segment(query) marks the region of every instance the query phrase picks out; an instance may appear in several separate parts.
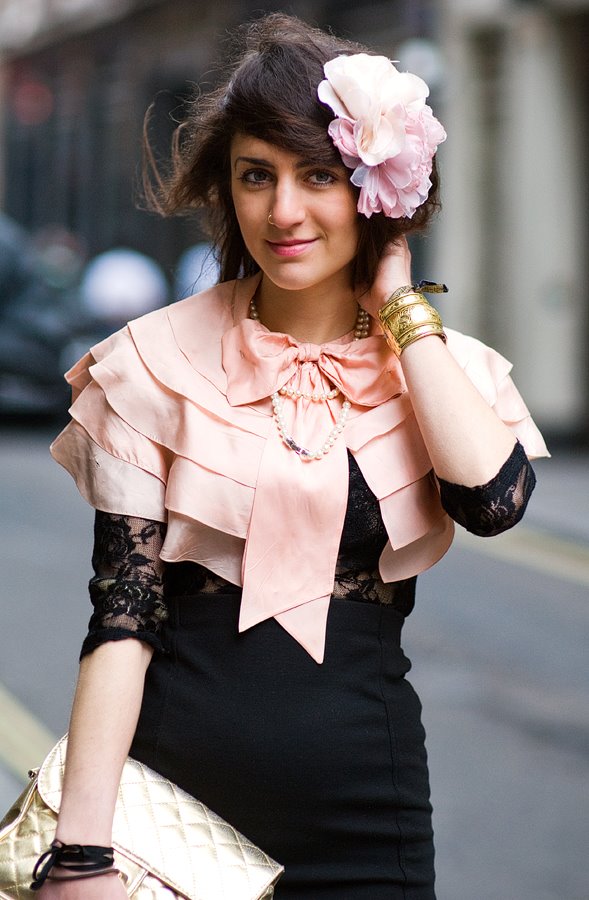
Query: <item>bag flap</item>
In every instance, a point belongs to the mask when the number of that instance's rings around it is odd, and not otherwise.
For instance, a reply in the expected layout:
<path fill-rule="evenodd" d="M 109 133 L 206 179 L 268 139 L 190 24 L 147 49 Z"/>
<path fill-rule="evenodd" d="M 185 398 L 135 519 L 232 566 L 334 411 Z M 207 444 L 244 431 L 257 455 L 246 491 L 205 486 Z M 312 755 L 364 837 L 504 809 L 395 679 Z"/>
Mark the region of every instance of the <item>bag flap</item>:
<path fill-rule="evenodd" d="M 283 868 L 212 811 L 171 782 L 138 761 L 128 758 L 123 769 L 113 824 L 113 847 L 158 877 L 174 890 L 190 900 L 257 900 L 277 879 Z M 59 811 L 68 736 L 64 736 L 47 756 L 39 772 L 38 787 L 42 798 L 55 813 Z"/>

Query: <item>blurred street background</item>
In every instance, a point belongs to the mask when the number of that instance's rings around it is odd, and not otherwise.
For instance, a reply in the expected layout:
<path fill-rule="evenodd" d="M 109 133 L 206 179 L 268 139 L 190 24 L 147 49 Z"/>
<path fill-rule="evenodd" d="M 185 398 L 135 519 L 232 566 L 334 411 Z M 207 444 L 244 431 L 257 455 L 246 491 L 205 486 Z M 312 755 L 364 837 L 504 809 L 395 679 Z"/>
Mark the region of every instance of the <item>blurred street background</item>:
<path fill-rule="evenodd" d="M 438 900 L 589 900 L 589 353 L 589 238 L 586 212 L 589 198 L 589 0 L 224 0 L 0 0 L 0 651 L 0 817 L 54 738 L 65 731 L 81 642 L 89 616 L 87 594 L 92 516 L 66 476 L 49 458 L 47 446 L 64 421 L 68 398 L 61 374 L 92 344 L 137 315 L 203 288 L 216 278 L 201 219 L 163 220 L 142 210 L 138 190 L 144 113 L 153 102 L 149 130 L 156 154 L 164 157 L 196 84 L 212 88 L 219 74 L 213 69 L 228 29 L 263 12 L 281 9 L 368 44 L 429 82 L 433 109 L 450 135 L 439 151 L 443 210 L 430 234 L 413 242 L 416 276 L 446 281 L 451 292 L 438 303 L 445 322 L 494 346 L 514 363 L 514 377 L 554 454 L 536 465 L 539 483 L 524 524 L 497 539 L 480 540 L 461 534 L 446 559 L 420 579 L 417 608 L 406 625 L 405 648 L 414 664 L 411 679 L 423 700 L 430 758 L 437 847 Z"/>

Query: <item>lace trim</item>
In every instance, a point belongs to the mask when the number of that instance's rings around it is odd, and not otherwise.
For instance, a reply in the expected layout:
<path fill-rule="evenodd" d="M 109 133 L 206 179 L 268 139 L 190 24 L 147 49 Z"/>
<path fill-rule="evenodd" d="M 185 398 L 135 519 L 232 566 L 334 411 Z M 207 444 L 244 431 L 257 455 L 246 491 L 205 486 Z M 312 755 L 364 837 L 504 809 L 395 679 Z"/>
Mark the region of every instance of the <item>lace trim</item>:
<path fill-rule="evenodd" d="M 394 605 L 406 616 L 413 607 L 415 592 L 416 577 L 393 583 L 383 583 L 377 568 L 371 572 L 365 571 L 350 570 L 339 567 L 336 572 L 332 598 L 336 600 L 349 600 L 388 605 Z M 166 574 L 166 585 L 170 587 L 168 595 L 180 597 L 198 594 L 239 594 L 242 589 L 195 563 L 169 564 Z M 182 567 L 182 572 L 176 571 Z"/>
<path fill-rule="evenodd" d="M 164 565 L 159 556 L 165 535 L 166 524 L 134 517 L 114 515 L 96 511 L 92 563 L 95 573 L 89 584 L 90 597 L 94 608 L 89 624 L 89 632 L 82 646 L 81 658 L 105 640 L 117 640 L 129 637 L 139 638 L 159 650 L 163 649 L 158 634 L 167 613 L 163 592 Z"/>
<path fill-rule="evenodd" d="M 484 485 L 473 487 L 467 487 L 455 484 L 439 479 L 442 506 L 450 516 L 467 530 L 480 536 L 492 536 L 512 528 L 521 520 L 536 482 L 535 474 L 522 446 L 518 440 L 512 452 L 495 477 Z"/>
<path fill-rule="evenodd" d="M 332 596 L 333 600 L 348 600 L 394 606 L 404 616 L 409 615 L 413 608 L 415 600 L 416 576 L 408 579 L 392 583 L 383 583 L 377 567 L 374 571 L 341 570 L 337 569 Z"/>

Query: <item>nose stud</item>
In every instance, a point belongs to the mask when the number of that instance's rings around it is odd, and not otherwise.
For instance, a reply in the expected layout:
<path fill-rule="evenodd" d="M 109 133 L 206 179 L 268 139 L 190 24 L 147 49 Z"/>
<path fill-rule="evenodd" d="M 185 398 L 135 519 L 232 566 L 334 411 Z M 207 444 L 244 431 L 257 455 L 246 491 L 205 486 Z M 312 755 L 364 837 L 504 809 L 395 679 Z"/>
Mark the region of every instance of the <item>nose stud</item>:
<path fill-rule="evenodd" d="M 271 212 L 268 216 L 267 220 L 270 225 L 275 226 L 276 226 L 276 224 L 272 219 L 272 214 Z"/>

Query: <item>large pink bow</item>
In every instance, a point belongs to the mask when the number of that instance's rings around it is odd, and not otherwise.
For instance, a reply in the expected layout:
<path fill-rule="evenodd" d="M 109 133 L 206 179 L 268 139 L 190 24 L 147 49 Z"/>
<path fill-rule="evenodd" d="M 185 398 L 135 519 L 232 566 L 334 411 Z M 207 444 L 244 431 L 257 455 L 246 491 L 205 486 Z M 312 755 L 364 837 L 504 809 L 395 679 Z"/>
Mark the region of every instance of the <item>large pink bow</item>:
<path fill-rule="evenodd" d="M 320 345 L 299 342 L 287 334 L 270 332 L 259 323 L 245 318 L 240 324 L 226 332 L 222 339 L 223 353 L 223 366 L 227 375 L 227 396 L 232 407 L 254 402 L 267 397 L 304 372 L 317 383 L 317 372 L 321 373 L 331 386 L 337 386 L 353 404 L 372 408 L 405 389 L 398 364 L 388 348 L 381 333 L 358 341 L 341 339 Z"/>
<path fill-rule="evenodd" d="M 272 616 L 319 662 L 323 662 L 328 610 L 347 502 L 348 468 L 344 431 L 327 455 L 318 460 L 305 461 L 284 445 L 276 429 L 272 428 L 262 456 L 242 567 L 243 590 L 239 627 L 241 632 Z M 285 396 L 283 403 L 287 431 L 298 444 L 314 451 L 321 446 L 339 416 L 344 397 L 353 404 L 351 415 L 359 415 L 363 408 L 376 406 L 404 390 L 400 368 L 380 334 L 357 341 L 342 339 L 320 345 L 300 343 L 288 335 L 270 332 L 257 321 L 244 319 L 222 336 L 222 359 L 227 378 L 227 397 L 232 406 L 256 403 L 284 386 L 303 394 L 326 393 L 336 386 L 341 392 L 337 397 L 319 402 L 301 396 L 296 401 Z"/>

